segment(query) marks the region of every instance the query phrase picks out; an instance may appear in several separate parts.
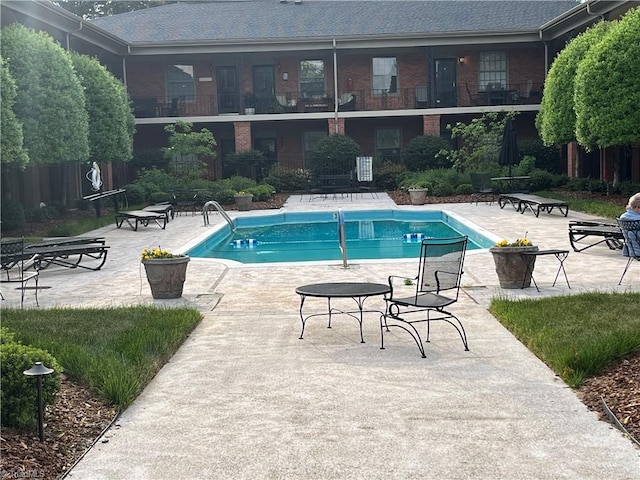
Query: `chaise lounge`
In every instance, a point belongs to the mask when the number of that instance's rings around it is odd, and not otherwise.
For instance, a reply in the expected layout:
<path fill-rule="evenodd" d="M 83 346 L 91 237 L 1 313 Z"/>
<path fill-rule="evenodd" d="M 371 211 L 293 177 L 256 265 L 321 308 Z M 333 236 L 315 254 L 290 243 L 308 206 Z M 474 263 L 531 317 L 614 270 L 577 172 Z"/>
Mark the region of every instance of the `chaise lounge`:
<path fill-rule="evenodd" d="M 161 228 L 165 230 L 168 219 L 167 214 L 140 210 L 133 210 L 131 211 L 125 211 L 116 213 L 115 220 L 117 228 L 121 228 L 122 224 L 126 221 L 129 226 L 135 231 L 137 231 L 138 225 L 141 224 L 146 227 L 153 221 Z"/>
<path fill-rule="evenodd" d="M 580 252 L 597 245 L 604 243 L 612 250 L 622 249 L 624 242 L 623 234 L 619 226 L 615 223 L 603 221 L 570 221 L 568 228 L 569 243 L 575 252 Z M 578 242 L 590 242 L 585 244 Z"/>
<path fill-rule="evenodd" d="M 510 193 L 508 194 L 501 194 L 498 200 L 500 208 L 504 208 L 505 204 L 511 204 L 514 208 L 514 209 L 522 214 L 528 209 L 538 218 L 541 211 L 551 213 L 555 207 L 566 217 L 568 214 L 569 207 L 567 203 L 557 200 L 534 195 L 518 193 Z"/>

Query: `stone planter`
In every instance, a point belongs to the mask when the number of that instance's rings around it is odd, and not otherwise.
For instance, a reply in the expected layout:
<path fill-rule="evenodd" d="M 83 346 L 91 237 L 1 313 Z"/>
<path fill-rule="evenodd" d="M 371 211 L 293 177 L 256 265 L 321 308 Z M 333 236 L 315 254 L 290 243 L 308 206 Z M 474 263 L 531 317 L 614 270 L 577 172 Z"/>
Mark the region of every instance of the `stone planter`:
<path fill-rule="evenodd" d="M 247 211 L 251 210 L 251 207 L 253 196 L 252 194 L 236 194 L 234 196 L 235 202 L 239 211 Z"/>
<path fill-rule="evenodd" d="M 141 260 L 145 268 L 147 277 L 151 290 L 153 298 L 158 299 L 163 299 L 178 298 L 182 296 L 184 282 L 185 282 L 187 266 L 190 259 L 188 256 L 178 256 L 180 257 L 167 258 L 145 259 Z"/>
<path fill-rule="evenodd" d="M 411 188 L 407 191 L 409 191 L 410 200 L 412 205 L 423 205 L 426 203 L 426 199 L 428 190 L 427 188 Z"/>
<path fill-rule="evenodd" d="M 490 248 L 494 261 L 496 271 L 501 287 L 507 289 L 517 289 L 529 287 L 531 284 L 531 278 L 535 264 L 535 256 L 526 257 L 521 255 L 521 253 L 538 251 L 538 246 L 529 246 L 525 247 L 494 247 Z"/>

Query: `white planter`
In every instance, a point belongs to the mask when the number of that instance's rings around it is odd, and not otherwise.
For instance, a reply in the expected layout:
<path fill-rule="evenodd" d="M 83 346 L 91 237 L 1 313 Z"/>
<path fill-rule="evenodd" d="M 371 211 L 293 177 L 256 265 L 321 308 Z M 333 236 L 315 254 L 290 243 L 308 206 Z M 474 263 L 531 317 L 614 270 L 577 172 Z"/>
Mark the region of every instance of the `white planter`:
<path fill-rule="evenodd" d="M 426 203 L 426 199 L 428 190 L 427 188 L 410 188 L 409 193 L 412 206 L 413 205 L 423 205 Z"/>

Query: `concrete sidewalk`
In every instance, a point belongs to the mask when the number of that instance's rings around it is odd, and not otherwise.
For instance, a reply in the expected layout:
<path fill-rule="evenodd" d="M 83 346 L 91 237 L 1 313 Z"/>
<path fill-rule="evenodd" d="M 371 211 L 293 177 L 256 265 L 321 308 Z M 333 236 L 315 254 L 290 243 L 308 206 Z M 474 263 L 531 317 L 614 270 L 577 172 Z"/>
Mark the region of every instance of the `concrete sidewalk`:
<path fill-rule="evenodd" d="M 144 303 L 160 305 L 192 305 L 204 312 L 204 319 L 181 348 L 104 437 L 67 476 L 73 479 L 253 479 L 257 478 L 388 479 L 635 479 L 640 477 L 640 449 L 586 408 L 569 388 L 492 317 L 486 309 L 491 296 L 534 297 L 593 291 L 639 291 L 640 265 L 633 265 L 621 287 L 617 284 L 626 259 L 602 246 L 581 253 L 571 252 L 565 263 L 571 285 L 550 286 L 558 266 L 554 258 L 539 259 L 534 273 L 540 289 L 502 291 L 499 286 L 488 251 L 469 252 L 465 262 L 464 290 L 460 302 L 452 307 L 467 329 L 470 351 L 466 352 L 455 330 L 443 322 L 434 324 L 424 360 L 410 337 L 398 329 L 385 336 L 385 350 L 381 350 L 378 316 L 366 315 L 364 325 L 365 344 L 360 344 L 357 323 L 346 317 L 335 317 L 330 330 L 321 318 L 308 321 L 304 340 L 299 340 L 300 328 L 298 285 L 326 281 L 360 281 L 385 282 L 389 273 L 415 275 L 416 261 L 358 262 L 345 271 L 338 262 L 298 265 L 290 264 L 234 267 L 214 260 L 192 259 L 182 300 L 153 301 L 138 261 L 143 247 L 158 245 L 177 251 L 209 232 L 201 217 L 179 216 L 163 230 L 152 226 L 135 231 L 107 227 L 93 233 L 104 234 L 111 249 L 107 263 L 100 272 L 45 270 L 42 275 L 40 301 L 43 309 L 54 305 L 95 306 Z M 590 217 L 581 214 L 532 216 L 494 205 L 440 204 L 403 209 L 448 209 L 502 238 L 514 239 L 525 235 L 542 248 L 568 248 L 567 220 Z M 384 194 L 380 198 L 314 199 L 291 197 L 284 209 L 387 208 L 395 206 Z M 305 308 L 326 309 L 326 301 L 308 299 Z M 367 307 L 384 307 L 381 298 L 371 298 Z M 214 222 L 223 221 L 218 215 L 210 215 Z M 254 211 L 231 214 L 255 215 Z"/>

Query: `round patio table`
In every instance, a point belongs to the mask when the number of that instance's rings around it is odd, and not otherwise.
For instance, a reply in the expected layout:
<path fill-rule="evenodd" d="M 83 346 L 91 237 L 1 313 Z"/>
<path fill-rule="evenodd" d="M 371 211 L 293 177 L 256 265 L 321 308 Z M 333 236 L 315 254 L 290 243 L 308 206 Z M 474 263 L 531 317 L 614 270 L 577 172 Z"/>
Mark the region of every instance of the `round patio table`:
<path fill-rule="evenodd" d="M 332 315 L 336 313 L 350 316 L 359 322 L 361 343 L 365 343 L 362 329 L 363 313 L 368 312 L 384 313 L 379 310 L 364 310 L 364 303 L 368 297 L 384 295 L 391 292 L 388 284 L 361 282 L 332 282 L 330 283 L 321 283 L 304 285 L 296 288 L 295 292 L 301 296 L 300 312 L 300 316 L 302 324 L 302 330 L 299 339 L 303 339 L 304 332 L 306 321 L 312 317 L 328 315 L 328 328 L 331 328 L 331 323 Z M 327 298 L 328 313 L 316 313 L 305 316 L 303 312 L 304 304 L 307 297 Z M 330 307 L 332 298 L 352 298 L 356 303 L 358 310 L 345 311 Z"/>

